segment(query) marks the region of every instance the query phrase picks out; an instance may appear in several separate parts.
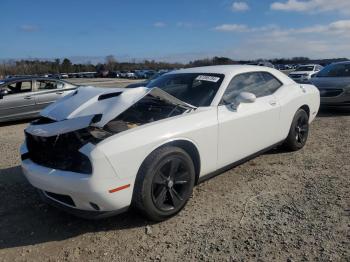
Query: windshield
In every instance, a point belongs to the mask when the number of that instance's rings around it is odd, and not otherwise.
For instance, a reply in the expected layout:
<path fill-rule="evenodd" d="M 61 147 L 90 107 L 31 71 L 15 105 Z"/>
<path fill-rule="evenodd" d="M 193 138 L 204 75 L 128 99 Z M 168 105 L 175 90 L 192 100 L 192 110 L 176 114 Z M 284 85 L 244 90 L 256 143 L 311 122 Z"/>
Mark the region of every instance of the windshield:
<path fill-rule="evenodd" d="M 182 74 L 172 74 L 164 75 L 156 79 L 147 85 L 148 88 L 158 87 L 166 92 L 182 101 L 197 107 L 209 106 L 216 94 L 225 76 L 221 74 L 195 73 L 184 73 Z"/>
<path fill-rule="evenodd" d="M 295 70 L 298 71 L 313 71 L 314 70 L 314 66 L 300 66 Z"/>
<path fill-rule="evenodd" d="M 317 74 L 317 77 L 350 77 L 350 63 L 345 63 L 343 64 L 332 64 L 327 66 Z"/>

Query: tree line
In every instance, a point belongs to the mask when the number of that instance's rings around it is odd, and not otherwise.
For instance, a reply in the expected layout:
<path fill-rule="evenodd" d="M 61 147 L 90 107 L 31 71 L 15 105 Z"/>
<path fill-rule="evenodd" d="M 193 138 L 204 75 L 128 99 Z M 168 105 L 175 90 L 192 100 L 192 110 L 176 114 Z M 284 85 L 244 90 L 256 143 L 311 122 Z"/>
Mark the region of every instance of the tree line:
<path fill-rule="evenodd" d="M 0 62 L 0 77 L 3 77 L 7 75 L 35 75 L 65 73 L 92 72 L 111 71 L 125 71 L 147 69 L 155 70 L 166 69 L 173 69 L 193 67 L 216 65 L 243 64 L 254 62 L 250 60 L 235 60 L 225 57 L 215 57 L 195 60 L 185 64 L 183 63 L 175 63 L 159 62 L 152 60 L 145 60 L 141 62 L 131 61 L 133 62 L 118 62 L 114 56 L 110 55 L 105 58 L 105 62 L 94 65 L 90 63 L 82 64 L 73 64 L 67 57 L 62 60 L 56 59 L 52 61 L 32 60 L 11 60 Z M 312 60 L 306 57 L 295 57 L 293 58 L 280 58 L 265 60 L 275 64 L 298 64 L 315 63 L 325 65 L 333 62 L 349 60 L 345 58 L 325 59 Z M 262 59 L 257 59 L 256 61 L 264 60 Z"/>

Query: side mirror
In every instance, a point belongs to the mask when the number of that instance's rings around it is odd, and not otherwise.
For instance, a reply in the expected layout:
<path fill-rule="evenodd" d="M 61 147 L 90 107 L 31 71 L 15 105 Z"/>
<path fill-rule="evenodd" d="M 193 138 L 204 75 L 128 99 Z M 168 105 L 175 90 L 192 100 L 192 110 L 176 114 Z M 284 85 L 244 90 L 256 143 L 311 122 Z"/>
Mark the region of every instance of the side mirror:
<path fill-rule="evenodd" d="M 236 111 L 241 103 L 254 103 L 256 101 L 256 97 L 255 94 L 248 92 L 242 92 L 235 98 L 233 103 L 231 103 L 231 108 Z"/>

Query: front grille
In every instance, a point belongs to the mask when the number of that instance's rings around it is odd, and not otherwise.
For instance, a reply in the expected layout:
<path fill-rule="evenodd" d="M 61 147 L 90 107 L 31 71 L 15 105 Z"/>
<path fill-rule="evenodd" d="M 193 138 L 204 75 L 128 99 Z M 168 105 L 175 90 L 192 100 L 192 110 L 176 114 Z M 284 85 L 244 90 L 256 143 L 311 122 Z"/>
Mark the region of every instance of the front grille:
<path fill-rule="evenodd" d="M 320 92 L 320 96 L 323 97 L 334 97 L 339 95 L 343 93 L 343 90 L 341 89 L 321 89 L 319 90 Z"/>
<path fill-rule="evenodd" d="M 34 136 L 26 132 L 26 142 L 28 150 L 28 158 L 40 165 L 51 168 L 67 171 L 88 174 L 92 174 L 92 166 L 88 157 L 78 151 L 88 140 L 83 138 L 89 133 L 82 131 L 77 131 L 50 137 L 44 137 Z"/>
<path fill-rule="evenodd" d="M 47 196 L 55 200 L 68 205 L 71 206 L 75 207 L 75 204 L 73 200 L 70 196 L 66 195 L 58 194 L 50 192 L 44 191 Z"/>

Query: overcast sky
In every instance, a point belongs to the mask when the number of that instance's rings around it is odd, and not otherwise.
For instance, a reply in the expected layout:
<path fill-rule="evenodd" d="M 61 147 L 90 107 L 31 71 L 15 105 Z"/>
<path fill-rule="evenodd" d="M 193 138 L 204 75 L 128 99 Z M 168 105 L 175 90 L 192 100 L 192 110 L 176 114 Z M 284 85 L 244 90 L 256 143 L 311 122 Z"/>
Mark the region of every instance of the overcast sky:
<path fill-rule="evenodd" d="M 63 0 L 58 1 L 48 0 L 2 0 L 0 20 L 0 59 L 15 58 L 39 58 L 72 57 L 79 59 L 95 60 L 113 53 L 118 60 L 150 59 L 186 62 L 192 59 L 215 56 L 226 56 L 236 59 L 247 59 L 304 56 L 315 58 L 350 57 L 350 0 L 252 0 L 240 1 L 218 0 L 138 0 L 73 1 Z"/>

